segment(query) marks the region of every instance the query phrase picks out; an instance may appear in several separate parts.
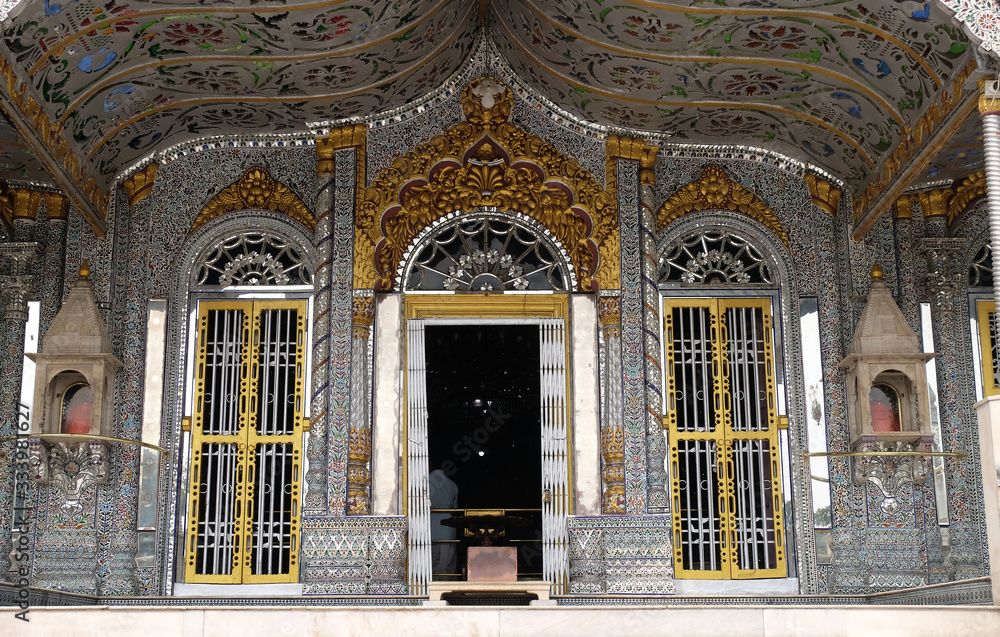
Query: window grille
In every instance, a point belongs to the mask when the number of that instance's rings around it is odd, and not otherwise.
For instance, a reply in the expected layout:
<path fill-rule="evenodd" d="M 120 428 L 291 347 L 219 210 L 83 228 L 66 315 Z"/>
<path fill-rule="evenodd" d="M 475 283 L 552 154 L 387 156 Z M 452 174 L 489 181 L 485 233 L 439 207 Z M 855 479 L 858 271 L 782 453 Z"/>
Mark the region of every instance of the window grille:
<path fill-rule="evenodd" d="M 307 300 L 267 301 L 201 301 L 197 327 L 194 409 L 192 424 L 192 464 L 186 559 L 186 581 L 203 583 L 251 583 L 294 582 L 298 580 L 298 536 L 304 392 Z"/>
<path fill-rule="evenodd" d="M 676 576 L 680 578 L 710 579 L 786 577 L 771 310 L 769 299 L 666 299 L 664 309 L 665 333 L 665 369 L 667 406 L 664 422 L 670 440 L 670 471 Z"/>
<path fill-rule="evenodd" d="M 446 217 L 418 238 L 409 255 L 403 259 L 405 272 L 403 288 L 407 290 L 485 292 L 540 290 L 566 291 L 575 285 L 572 270 L 566 266 L 569 258 L 560 251 L 550 233 L 529 218 L 518 215 L 502 215 L 498 213 L 478 213 L 457 218 Z"/>
<path fill-rule="evenodd" d="M 267 232 L 245 232 L 216 243 L 199 267 L 195 281 L 196 286 L 221 286 L 296 285 L 311 284 L 312 277 L 298 249 L 287 241 Z"/>
<path fill-rule="evenodd" d="M 995 309 L 995 303 L 990 300 L 980 300 L 976 302 L 980 350 L 981 354 L 980 360 L 982 366 L 983 396 L 991 396 L 1000 394 L 1000 352 L 998 352 L 998 342 Z"/>
<path fill-rule="evenodd" d="M 706 230 L 679 241 L 660 257 L 659 284 L 666 284 L 743 285 L 754 284 L 774 285 L 770 268 L 760 253 L 743 238 L 723 230 Z"/>

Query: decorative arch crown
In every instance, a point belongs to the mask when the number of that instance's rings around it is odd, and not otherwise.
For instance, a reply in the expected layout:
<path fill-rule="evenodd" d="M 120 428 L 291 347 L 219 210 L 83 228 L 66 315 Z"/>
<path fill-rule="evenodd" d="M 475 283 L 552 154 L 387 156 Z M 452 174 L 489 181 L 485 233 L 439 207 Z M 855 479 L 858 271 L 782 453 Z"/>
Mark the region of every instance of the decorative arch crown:
<path fill-rule="evenodd" d="M 754 193 L 737 182 L 732 181 L 720 166 L 710 165 L 704 169 L 699 177 L 676 192 L 661 206 L 657 214 L 657 230 L 660 231 L 669 224 L 688 213 L 709 210 L 725 210 L 743 213 L 766 226 L 780 239 L 787 249 L 789 245 L 788 237 L 774 212 Z"/>
<path fill-rule="evenodd" d="M 431 224 L 448 214 L 484 210 L 520 213 L 534 219 L 550 231 L 567 252 L 577 274 L 581 291 L 614 286 L 613 274 L 605 274 L 608 268 L 597 269 L 606 253 L 614 250 L 614 239 L 618 229 L 617 210 L 612 196 L 574 159 L 561 154 L 554 146 L 508 122 L 513 105 L 512 91 L 495 78 L 485 77 L 472 81 L 464 90 L 461 99 L 465 120 L 398 158 L 364 193 L 355 218 L 355 288 L 393 289 L 398 267 L 413 239 Z"/>
<path fill-rule="evenodd" d="M 240 179 L 234 182 L 215 196 L 202 208 L 189 230 L 189 234 L 213 219 L 232 211 L 247 209 L 262 209 L 278 212 L 298 221 L 311 231 L 315 231 L 315 217 L 301 199 L 285 185 L 274 179 L 266 169 L 258 166 L 249 168 Z"/>

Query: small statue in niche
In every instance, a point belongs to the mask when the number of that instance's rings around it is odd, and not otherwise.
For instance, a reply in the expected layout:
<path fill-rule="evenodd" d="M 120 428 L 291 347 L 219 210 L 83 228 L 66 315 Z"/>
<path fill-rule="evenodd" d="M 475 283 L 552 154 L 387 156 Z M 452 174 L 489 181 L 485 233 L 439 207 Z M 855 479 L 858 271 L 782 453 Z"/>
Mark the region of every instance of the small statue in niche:
<path fill-rule="evenodd" d="M 878 383 L 873 385 L 870 391 L 870 404 L 872 428 L 874 432 L 897 432 L 901 431 L 898 395 L 892 386 L 884 383 Z"/>
<path fill-rule="evenodd" d="M 91 434 L 91 425 L 94 403 L 94 394 L 90 386 L 84 383 L 79 383 L 71 386 L 65 391 L 62 402 L 62 412 L 60 432 L 66 434 Z"/>

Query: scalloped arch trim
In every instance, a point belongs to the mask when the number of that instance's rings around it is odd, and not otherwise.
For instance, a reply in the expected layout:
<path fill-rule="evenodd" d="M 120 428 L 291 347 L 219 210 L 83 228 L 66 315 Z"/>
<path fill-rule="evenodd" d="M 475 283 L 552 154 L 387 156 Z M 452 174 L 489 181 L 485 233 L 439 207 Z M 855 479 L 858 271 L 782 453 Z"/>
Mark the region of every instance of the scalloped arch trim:
<path fill-rule="evenodd" d="M 315 217 L 301 199 L 285 185 L 274 179 L 266 169 L 258 166 L 249 168 L 240 179 L 234 182 L 215 196 L 202 208 L 189 230 L 189 235 L 206 223 L 229 212 L 238 210 L 255 209 L 269 210 L 283 214 L 299 222 L 311 231 L 315 231 Z"/>
<path fill-rule="evenodd" d="M 755 194 L 737 182 L 732 181 L 720 166 L 710 165 L 704 169 L 699 177 L 674 193 L 660 208 L 657 213 L 657 232 L 662 231 L 668 224 L 689 213 L 707 210 L 719 210 L 739 212 L 745 214 L 769 228 L 781 241 L 788 250 L 789 246 L 788 236 L 774 212 Z"/>

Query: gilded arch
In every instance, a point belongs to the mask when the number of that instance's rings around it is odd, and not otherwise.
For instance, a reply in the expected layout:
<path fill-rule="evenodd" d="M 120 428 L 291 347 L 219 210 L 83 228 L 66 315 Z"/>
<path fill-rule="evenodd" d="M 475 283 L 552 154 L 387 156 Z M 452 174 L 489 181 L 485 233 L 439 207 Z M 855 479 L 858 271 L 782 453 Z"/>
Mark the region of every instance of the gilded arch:
<path fill-rule="evenodd" d="M 258 166 L 249 168 L 242 177 L 220 192 L 207 203 L 198 214 L 189 231 L 189 235 L 209 221 L 234 210 L 253 209 L 269 210 L 283 214 L 299 222 L 312 232 L 315 228 L 315 217 L 301 199 L 285 185 L 274 179 L 266 169 Z"/>
<path fill-rule="evenodd" d="M 774 212 L 755 194 L 740 184 L 731 180 L 721 167 L 710 165 L 705 168 L 699 177 L 676 192 L 662 205 L 657 213 L 657 232 L 662 231 L 667 225 L 688 213 L 707 210 L 725 210 L 743 213 L 766 226 L 781 240 L 787 250 L 789 246 L 789 239 Z"/>
<path fill-rule="evenodd" d="M 362 194 L 355 221 L 354 288 L 387 290 L 393 288 L 397 267 L 413 239 L 433 222 L 450 213 L 486 209 L 525 214 L 545 226 L 566 250 L 578 275 L 578 289 L 586 291 L 617 286 L 617 246 L 618 220 L 615 199 L 574 159 L 561 154 L 552 145 L 508 122 L 513 105 L 512 92 L 495 78 L 485 77 L 472 81 L 461 94 L 465 120 L 399 158 Z"/>

